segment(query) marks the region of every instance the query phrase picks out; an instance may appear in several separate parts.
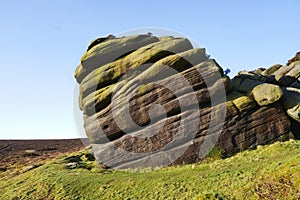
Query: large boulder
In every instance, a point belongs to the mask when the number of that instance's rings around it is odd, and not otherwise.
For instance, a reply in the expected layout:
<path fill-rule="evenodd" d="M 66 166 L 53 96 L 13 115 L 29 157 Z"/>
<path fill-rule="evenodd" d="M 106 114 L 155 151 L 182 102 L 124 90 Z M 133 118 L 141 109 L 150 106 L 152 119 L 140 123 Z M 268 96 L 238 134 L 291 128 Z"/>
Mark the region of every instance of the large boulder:
<path fill-rule="evenodd" d="M 224 156 L 229 156 L 246 149 L 251 149 L 263 144 L 294 137 L 295 125 L 299 120 L 299 93 L 293 85 L 297 86 L 299 77 L 299 65 L 294 62 L 287 66 L 275 65 L 268 69 L 261 68 L 251 72 L 243 71 L 231 80 L 225 75 L 221 66 L 214 60 L 207 57 L 204 48 L 194 48 L 186 38 L 175 38 L 171 36 L 157 37 L 146 34 L 117 38 L 102 39 L 93 42 L 86 54 L 82 57 L 81 62 L 75 73 L 75 77 L 80 85 L 79 103 L 84 115 L 84 127 L 89 140 L 92 144 L 95 156 L 99 162 L 109 167 L 121 168 L 146 167 L 198 162 L 216 145 L 221 149 Z"/>

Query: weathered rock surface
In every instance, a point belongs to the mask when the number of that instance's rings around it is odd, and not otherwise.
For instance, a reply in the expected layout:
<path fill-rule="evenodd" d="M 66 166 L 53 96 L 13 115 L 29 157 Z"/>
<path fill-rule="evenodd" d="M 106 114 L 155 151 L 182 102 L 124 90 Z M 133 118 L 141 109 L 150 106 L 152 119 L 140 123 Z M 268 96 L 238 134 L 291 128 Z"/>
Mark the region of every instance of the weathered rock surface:
<path fill-rule="evenodd" d="M 300 61 L 300 52 L 297 52 L 295 56 L 289 60 L 288 61 L 287 65 L 289 65 L 294 62 L 296 61 Z"/>
<path fill-rule="evenodd" d="M 277 101 L 283 96 L 283 92 L 279 86 L 272 84 L 265 83 L 258 85 L 252 89 L 252 94 L 256 102 L 261 106 L 263 106 L 271 104 Z"/>
<path fill-rule="evenodd" d="M 85 76 L 95 69 L 103 65 L 111 62 L 116 60 L 121 57 L 139 48 L 152 43 L 158 42 L 160 40 L 156 37 L 154 37 L 147 35 L 135 35 L 135 36 L 113 39 L 108 40 L 95 46 L 85 53 L 81 59 L 81 64 L 77 68 L 75 73 L 75 77 L 79 84 Z"/>
<path fill-rule="evenodd" d="M 278 64 L 274 65 L 269 68 L 264 70 L 260 74 L 252 72 L 246 72 L 240 73 L 232 79 L 233 86 L 235 90 L 242 92 L 247 93 L 251 92 L 254 97 L 257 101 L 259 105 L 265 105 L 276 102 L 282 99 L 281 103 L 284 109 L 289 116 L 299 122 L 298 112 L 300 101 L 300 70 L 299 51 L 295 57 L 289 60 L 287 66 L 280 65 Z M 298 130 L 294 130 L 294 132 L 299 132 Z"/>
<path fill-rule="evenodd" d="M 79 104 L 84 114 L 84 126 L 88 137 L 93 146 L 95 157 L 104 165 L 117 168 L 144 167 L 196 162 L 200 160 L 216 145 L 222 150 L 225 156 L 229 156 L 246 149 L 250 149 L 279 140 L 286 140 L 297 135 L 300 119 L 300 94 L 299 90 L 300 66 L 297 59 L 292 59 L 288 66 L 275 65 L 267 69 L 260 68 L 252 72 L 243 71 L 231 80 L 223 71 L 216 61 L 207 57 L 204 48 L 194 48 L 187 39 L 170 37 L 158 37 L 147 35 L 138 35 L 122 38 L 111 38 L 94 44 L 81 59 L 81 63 L 74 74 L 80 86 Z"/>
<path fill-rule="evenodd" d="M 284 107 L 287 111 L 288 115 L 297 121 L 300 122 L 300 89 L 297 89 L 292 87 L 288 87 L 283 90 L 284 92 L 284 96 L 283 103 Z"/>

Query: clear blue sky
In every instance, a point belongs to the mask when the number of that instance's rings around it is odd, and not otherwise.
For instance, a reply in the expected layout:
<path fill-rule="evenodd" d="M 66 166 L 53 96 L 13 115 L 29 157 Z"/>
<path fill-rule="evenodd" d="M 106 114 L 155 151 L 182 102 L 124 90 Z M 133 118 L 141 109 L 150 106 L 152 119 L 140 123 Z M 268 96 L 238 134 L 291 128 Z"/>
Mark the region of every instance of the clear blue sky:
<path fill-rule="evenodd" d="M 208 53 L 218 61 L 222 67 L 232 69 L 232 75 L 242 69 L 252 69 L 262 66 L 267 67 L 276 63 L 284 63 L 300 49 L 300 38 L 299 13 L 300 1 L 296 0 L 278 1 L 229 1 L 196 1 L 171 1 L 167 0 L 135 1 L 93 1 L 60 0 L 42 1 L 11 1 L 1 1 L 0 6 L 1 10 L 0 15 L 1 35 L 0 40 L 1 76 L 0 83 L 1 87 L 0 110 L 0 138 L 4 139 L 63 138 L 74 138 L 78 137 L 73 117 L 72 103 L 75 80 L 74 82 L 73 73 L 88 44 L 92 39 L 110 34 L 116 34 L 136 28 L 147 27 L 156 27 L 172 29 L 185 34 L 207 49 Z"/>

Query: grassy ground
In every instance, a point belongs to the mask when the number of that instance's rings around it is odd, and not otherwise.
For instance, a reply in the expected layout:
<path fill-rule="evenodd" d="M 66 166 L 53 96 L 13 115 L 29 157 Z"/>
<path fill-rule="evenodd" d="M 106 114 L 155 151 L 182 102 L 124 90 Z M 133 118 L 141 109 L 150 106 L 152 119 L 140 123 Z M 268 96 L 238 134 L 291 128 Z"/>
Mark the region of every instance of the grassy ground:
<path fill-rule="evenodd" d="M 77 199 L 300 199 L 300 141 L 292 141 L 277 143 L 267 146 L 260 147 L 256 150 L 243 152 L 230 158 L 209 161 L 199 164 L 171 167 L 160 169 L 149 169 L 120 171 L 100 169 L 95 161 L 92 160 L 86 150 L 60 157 L 50 161 L 44 165 L 23 173 L 15 177 L 7 179 L 6 177 L 0 179 L 0 199 L 68 199 L 72 200 Z M 77 163 L 73 169 L 68 168 L 65 164 L 70 162 Z"/>

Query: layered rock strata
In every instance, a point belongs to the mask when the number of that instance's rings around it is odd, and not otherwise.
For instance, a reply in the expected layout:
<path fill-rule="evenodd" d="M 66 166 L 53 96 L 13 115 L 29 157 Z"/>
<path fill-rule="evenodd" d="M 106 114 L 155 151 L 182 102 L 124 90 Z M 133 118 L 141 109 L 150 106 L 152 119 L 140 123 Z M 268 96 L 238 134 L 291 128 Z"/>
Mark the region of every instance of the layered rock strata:
<path fill-rule="evenodd" d="M 75 77 L 80 86 L 79 105 L 84 114 L 84 126 L 88 137 L 93 146 L 94 153 L 97 159 L 106 166 L 118 168 L 147 167 L 196 162 L 200 160 L 214 148 L 219 148 L 224 156 L 229 156 L 241 151 L 277 141 L 297 137 L 299 133 L 300 111 L 299 96 L 300 65 L 296 58 L 286 66 L 275 65 L 267 69 L 259 69 L 253 72 L 242 71 L 231 80 L 225 75 L 220 65 L 213 59 L 209 59 L 204 48 L 194 48 L 188 39 L 168 36 L 164 37 L 157 37 L 147 34 L 116 38 L 111 38 L 99 43 L 93 44 L 83 56 L 80 64 L 75 71 Z"/>

